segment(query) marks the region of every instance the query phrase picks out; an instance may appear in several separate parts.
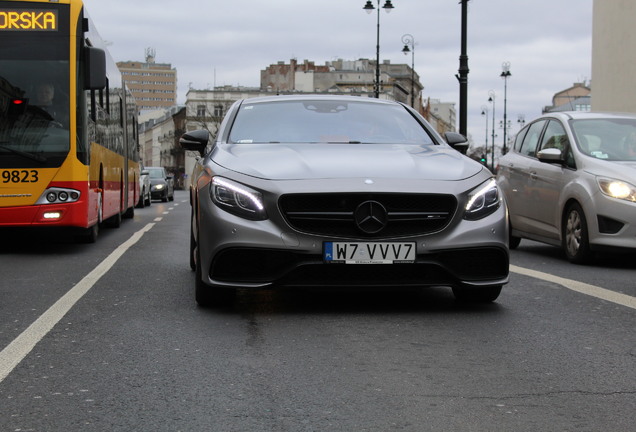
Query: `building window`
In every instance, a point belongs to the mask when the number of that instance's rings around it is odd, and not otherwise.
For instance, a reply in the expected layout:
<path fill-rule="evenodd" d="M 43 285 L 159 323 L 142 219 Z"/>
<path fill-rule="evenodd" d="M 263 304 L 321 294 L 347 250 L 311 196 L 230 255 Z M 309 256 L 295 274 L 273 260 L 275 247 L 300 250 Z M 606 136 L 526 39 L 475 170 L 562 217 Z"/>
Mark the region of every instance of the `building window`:
<path fill-rule="evenodd" d="M 214 116 L 219 118 L 223 116 L 223 106 L 221 105 L 215 105 L 214 110 Z"/>
<path fill-rule="evenodd" d="M 206 107 L 205 105 L 198 105 L 197 108 L 197 117 L 205 117 Z"/>

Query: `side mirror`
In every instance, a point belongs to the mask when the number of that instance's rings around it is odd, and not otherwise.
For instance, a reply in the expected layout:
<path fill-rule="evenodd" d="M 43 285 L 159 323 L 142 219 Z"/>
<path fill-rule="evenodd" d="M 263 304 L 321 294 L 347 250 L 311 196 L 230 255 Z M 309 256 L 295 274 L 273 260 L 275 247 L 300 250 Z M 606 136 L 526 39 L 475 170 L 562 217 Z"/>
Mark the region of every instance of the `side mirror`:
<path fill-rule="evenodd" d="M 446 142 L 453 148 L 463 154 L 466 154 L 469 146 L 468 140 L 462 135 L 458 133 L 454 132 L 446 132 L 444 135 Z"/>
<path fill-rule="evenodd" d="M 562 151 L 556 148 L 548 148 L 542 150 L 537 153 L 537 157 L 541 162 L 550 163 L 563 163 L 563 158 Z"/>
<path fill-rule="evenodd" d="M 94 47 L 85 47 L 84 51 L 86 63 L 85 68 L 85 90 L 99 90 L 105 88 L 107 84 L 106 69 L 106 56 L 105 51 Z"/>
<path fill-rule="evenodd" d="M 209 132 L 206 130 L 196 130 L 183 134 L 179 141 L 180 144 L 183 149 L 193 151 L 197 151 L 203 156 L 209 141 Z"/>

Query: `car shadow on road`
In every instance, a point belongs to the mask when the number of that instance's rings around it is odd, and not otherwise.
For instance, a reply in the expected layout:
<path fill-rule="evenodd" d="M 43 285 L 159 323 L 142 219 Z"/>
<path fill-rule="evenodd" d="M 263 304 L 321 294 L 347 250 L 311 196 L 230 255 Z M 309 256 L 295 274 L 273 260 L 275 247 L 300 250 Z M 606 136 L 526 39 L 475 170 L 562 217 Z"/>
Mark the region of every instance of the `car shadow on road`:
<path fill-rule="evenodd" d="M 463 314 L 484 314 L 501 313 L 506 309 L 496 302 L 492 303 L 464 303 L 456 301 L 449 287 L 430 287 L 416 290 L 392 289 L 354 290 L 345 288 L 322 290 L 295 289 L 275 290 L 238 290 L 233 303 L 220 307 L 205 309 L 216 313 L 239 314 L 343 314 L 347 315 L 364 314 L 456 313 Z M 501 295 L 505 295 L 505 288 Z"/>

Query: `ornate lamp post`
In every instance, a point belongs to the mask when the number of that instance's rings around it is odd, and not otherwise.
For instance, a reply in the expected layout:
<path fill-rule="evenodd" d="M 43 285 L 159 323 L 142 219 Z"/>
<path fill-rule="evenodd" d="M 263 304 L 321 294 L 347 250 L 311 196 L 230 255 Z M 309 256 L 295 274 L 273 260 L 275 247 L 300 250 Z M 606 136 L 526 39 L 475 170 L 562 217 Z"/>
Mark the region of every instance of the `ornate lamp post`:
<path fill-rule="evenodd" d="M 488 117 L 489 111 L 487 106 L 483 105 L 482 105 L 481 109 L 482 109 L 481 115 L 486 117 L 485 118 L 486 122 L 485 135 L 485 146 L 486 156 L 488 153 L 488 131 L 489 121 Z"/>
<path fill-rule="evenodd" d="M 489 92 L 489 97 L 488 102 L 491 102 L 493 107 L 492 108 L 492 154 L 491 167 L 491 171 L 494 172 L 495 147 L 495 93 L 492 89 Z"/>
<path fill-rule="evenodd" d="M 414 107 L 414 61 L 415 41 L 413 36 L 409 34 L 402 35 L 402 43 L 404 43 L 404 47 L 403 47 L 402 51 L 406 56 L 410 51 L 412 55 L 411 76 L 411 107 Z"/>
<path fill-rule="evenodd" d="M 374 88 L 374 94 L 376 98 L 379 98 L 380 88 L 380 4 L 379 6 L 380 0 L 377 0 L 377 33 L 376 56 L 376 68 Z M 372 3 L 371 0 L 368 0 L 363 8 L 369 15 L 375 8 Z M 385 4 L 381 7 L 388 13 L 394 8 L 390 0 L 386 0 Z"/>
<path fill-rule="evenodd" d="M 502 65 L 502 72 L 500 75 L 504 80 L 504 103 L 503 126 L 503 154 L 507 154 L 507 129 L 508 125 L 507 120 L 507 79 L 511 76 L 510 69 L 510 62 L 505 61 Z"/>

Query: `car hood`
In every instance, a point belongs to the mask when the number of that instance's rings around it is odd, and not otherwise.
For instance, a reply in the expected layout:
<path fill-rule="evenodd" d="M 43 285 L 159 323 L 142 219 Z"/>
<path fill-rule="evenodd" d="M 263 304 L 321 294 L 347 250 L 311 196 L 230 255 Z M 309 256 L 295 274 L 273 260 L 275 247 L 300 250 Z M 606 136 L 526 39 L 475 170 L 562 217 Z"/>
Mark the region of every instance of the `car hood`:
<path fill-rule="evenodd" d="M 258 178 L 274 180 L 282 180 L 373 177 L 378 178 L 395 178 L 445 180 L 461 180 L 475 175 L 482 170 L 481 164 L 469 159 L 450 147 L 439 145 L 346 144 L 218 144 L 210 157 L 213 161 L 227 169 Z"/>
<path fill-rule="evenodd" d="M 636 184 L 636 162 L 618 161 L 609 161 L 593 159 L 587 161 L 585 169 L 591 174 L 599 176 L 604 176 L 627 181 L 633 184 Z"/>

